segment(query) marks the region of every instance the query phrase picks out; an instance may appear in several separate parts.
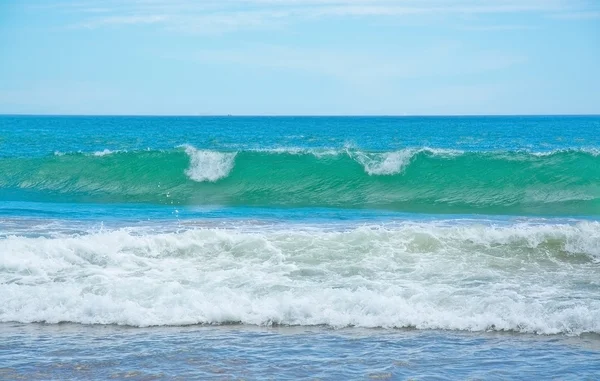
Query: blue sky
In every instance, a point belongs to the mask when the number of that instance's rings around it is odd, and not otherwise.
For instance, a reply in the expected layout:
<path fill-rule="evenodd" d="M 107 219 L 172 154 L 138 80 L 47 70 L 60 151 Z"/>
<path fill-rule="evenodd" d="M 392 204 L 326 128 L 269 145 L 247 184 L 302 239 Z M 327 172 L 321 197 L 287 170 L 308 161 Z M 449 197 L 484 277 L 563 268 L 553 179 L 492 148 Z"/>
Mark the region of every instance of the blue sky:
<path fill-rule="evenodd" d="M 293 115 L 354 114 L 434 115 L 465 114 L 600 114 L 600 0 L 171 0 L 81 0 L 65 1 L 5 0 L 0 2 L 0 113 L 65 114 L 172 114 L 199 115 L 212 114 Z"/>

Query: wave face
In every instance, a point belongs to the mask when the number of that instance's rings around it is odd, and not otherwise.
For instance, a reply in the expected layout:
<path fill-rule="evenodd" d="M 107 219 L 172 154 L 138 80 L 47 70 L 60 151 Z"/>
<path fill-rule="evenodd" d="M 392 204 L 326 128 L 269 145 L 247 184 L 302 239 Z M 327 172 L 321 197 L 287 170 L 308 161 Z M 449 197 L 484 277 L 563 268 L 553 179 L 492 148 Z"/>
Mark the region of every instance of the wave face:
<path fill-rule="evenodd" d="M 326 325 L 334 327 L 403 327 L 479 331 L 494 330 L 551 334 L 600 333 L 600 305 L 599 294 L 600 226 L 599 222 L 582 222 L 575 224 L 518 224 L 499 226 L 476 224 L 456 225 L 431 222 L 427 223 L 406 223 L 387 228 L 367 226 L 331 231 L 308 227 L 256 229 L 201 229 L 170 233 L 155 233 L 125 229 L 54 238 L 13 236 L 0 241 L 0 322 L 72 322 L 88 324 L 117 324 L 137 326 L 238 323 L 264 325 Z"/>
<path fill-rule="evenodd" d="M 56 154 L 50 157 L 0 158 L 0 185 L 5 200 L 68 202 L 139 203 L 191 205 L 366 208 L 425 213 L 466 213 L 536 215 L 600 215 L 600 157 L 596 152 L 576 150 L 557 151 L 541 154 L 522 152 L 468 152 L 428 149 L 409 149 L 392 152 L 369 152 L 347 149 L 332 151 L 281 150 L 226 152 L 199 150 L 191 146 L 184 146 L 173 150 L 124 152 L 100 151 L 94 154 Z"/>

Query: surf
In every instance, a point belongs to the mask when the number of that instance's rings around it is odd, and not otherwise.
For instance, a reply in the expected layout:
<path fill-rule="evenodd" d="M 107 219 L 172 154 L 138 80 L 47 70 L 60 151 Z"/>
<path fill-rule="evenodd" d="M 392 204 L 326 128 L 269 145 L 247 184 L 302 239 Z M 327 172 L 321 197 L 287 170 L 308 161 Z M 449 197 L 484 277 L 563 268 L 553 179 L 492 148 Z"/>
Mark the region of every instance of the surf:
<path fill-rule="evenodd" d="M 408 222 L 394 226 L 369 225 L 325 231 L 316 226 L 285 226 L 223 229 L 207 228 L 158 233 L 151 230 L 130 228 L 94 231 L 85 234 L 48 237 L 10 236 L 0 241 L 0 322 L 110 324 L 144 326 L 241 323 L 255 325 L 410 328 L 479 331 L 508 331 L 544 334 L 565 334 L 600 333 L 600 307 L 597 282 L 600 236 L 599 223 L 587 221 L 570 224 L 547 224 L 521 223 L 503 225 L 433 221 L 420 223 Z"/>

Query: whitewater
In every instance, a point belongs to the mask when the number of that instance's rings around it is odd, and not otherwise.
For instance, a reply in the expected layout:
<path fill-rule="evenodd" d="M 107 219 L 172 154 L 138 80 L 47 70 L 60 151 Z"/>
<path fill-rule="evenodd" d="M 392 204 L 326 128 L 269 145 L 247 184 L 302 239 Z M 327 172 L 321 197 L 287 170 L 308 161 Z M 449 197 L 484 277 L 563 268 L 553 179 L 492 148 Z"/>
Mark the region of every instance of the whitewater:
<path fill-rule="evenodd" d="M 0 364 L 0 378 L 19 378 L 24 365 L 18 353 L 38 351 L 40 379 L 126 377 L 132 369 L 177 369 L 168 374 L 201 373 L 206 380 L 225 374 L 250 379 L 285 373 L 291 379 L 330 376 L 333 368 L 344 378 L 402 379 L 408 377 L 523 379 L 532 365 L 536 375 L 569 379 L 597 375 L 600 350 L 600 117 L 304 117 L 62 117 L 0 116 Z M 123 371 L 103 373 L 113 362 Z"/>
<path fill-rule="evenodd" d="M 515 224 L 504 226 L 470 224 L 462 225 L 431 223 L 406 223 L 395 227 L 363 226 L 347 230 L 322 232 L 314 227 L 287 228 L 268 226 L 251 229 L 197 229 L 167 233 L 122 229 L 75 236 L 45 237 L 8 236 L 0 242 L 2 256 L 0 285 L 0 321 L 131 325 L 135 326 L 239 323 L 261 325 L 315 325 L 399 328 L 404 327 L 482 331 L 498 330 L 550 334 L 600 333 L 600 302 L 597 297 L 600 255 L 600 225 L 594 221 L 567 225 Z M 589 284 L 589 289 L 580 289 L 581 282 Z M 564 295 L 578 296 L 576 301 Z"/>

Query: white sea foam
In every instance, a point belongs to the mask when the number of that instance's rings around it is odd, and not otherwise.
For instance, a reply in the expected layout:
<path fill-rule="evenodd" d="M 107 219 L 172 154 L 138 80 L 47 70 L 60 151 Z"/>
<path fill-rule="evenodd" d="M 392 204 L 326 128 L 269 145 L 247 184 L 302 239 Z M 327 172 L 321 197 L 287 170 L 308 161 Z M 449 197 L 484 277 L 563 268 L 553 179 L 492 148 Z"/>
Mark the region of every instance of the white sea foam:
<path fill-rule="evenodd" d="M 346 151 L 348 155 L 359 163 L 364 167 L 366 173 L 370 175 L 391 175 L 401 173 L 410 163 L 417 154 L 424 152 L 433 156 L 444 157 L 452 157 L 460 155 L 464 153 L 463 151 L 447 149 L 437 149 L 426 147 L 422 148 L 409 148 L 392 152 L 370 153 L 359 151 L 352 151 L 348 149 Z"/>
<path fill-rule="evenodd" d="M 536 156 L 544 157 L 547 156 L 552 156 L 558 154 L 572 152 L 576 152 L 585 153 L 595 157 L 600 156 L 600 149 L 592 147 L 583 147 L 581 148 L 573 148 L 557 149 L 549 151 L 539 152 L 532 152 L 524 151 Z"/>
<path fill-rule="evenodd" d="M 312 155 L 318 158 L 333 156 L 337 156 L 345 153 L 345 150 L 340 150 L 332 148 L 319 148 L 291 147 L 276 147 L 274 148 L 269 148 L 251 149 L 250 152 L 260 152 L 276 154 L 299 155 Z"/>
<path fill-rule="evenodd" d="M 400 173 L 410 162 L 416 152 L 415 150 L 408 149 L 400 151 L 379 153 L 367 153 L 360 151 L 348 151 L 348 155 L 364 167 L 366 173 L 370 175 L 390 175 Z"/>
<path fill-rule="evenodd" d="M 313 228 L 242 230 L 199 229 L 176 233 L 153 234 L 129 230 L 108 231 L 79 236 L 55 238 L 30 238 L 15 236 L 0 240 L 0 321 L 57 323 L 63 321 L 91 324 L 124 324 L 138 326 L 238 322 L 261 325 L 273 324 L 378 327 L 407 327 L 460 330 L 508 330 L 549 334 L 564 333 L 600 332 L 599 268 L 597 260 L 600 255 L 600 223 L 583 221 L 577 224 L 521 224 L 494 226 L 487 224 L 448 225 L 432 223 L 407 223 L 387 228 L 366 226 L 342 231 L 324 231 Z"/>
<path fill-rule="evenodd" d="M 67 153 L 59 151 L 55 151 L 54 154 L 56 156 L 61 156 L 78 154 L 82 154 L 86 156 L 93 156 L 100 157 L 109 155 L 117 153 L 125 152 L 127 151 L 118 150 L 114 150 L 104 149 L 104 150 L 92 152 L 91 153 L 87 152 L 80 151 L 72 152 L 67 152 Z"/>
<path fill-rule="evenodd" d="M 105 149 L 101 151 L 97 151 L 93 153 L 93 157 L 94 156 L 100 157 L 110 155 L 119 151 L 114 151 L 107 149 Z"/>
<path fill-rule="evenodd" d="M 185 151 L 188 155 L 190 159 L 190 165 L 185 174 L 191 179 L 198 182 L 203 182 L 207 181 L 212 182 L 216 181 L 227 176 L 233 168 L 235 160 L 236 154 L 235 152 L 221 152 L 206 150 L 200 150 L 190 145 L 184 145 Z"/>

